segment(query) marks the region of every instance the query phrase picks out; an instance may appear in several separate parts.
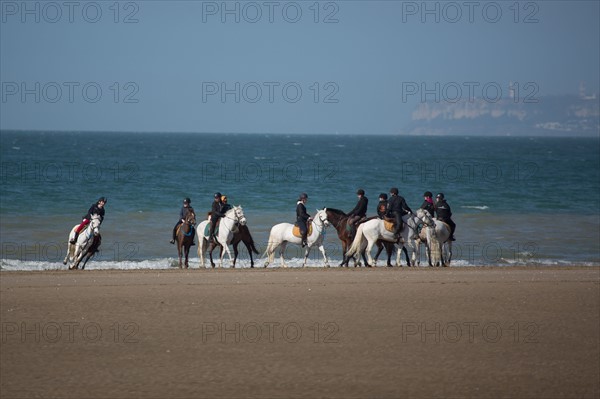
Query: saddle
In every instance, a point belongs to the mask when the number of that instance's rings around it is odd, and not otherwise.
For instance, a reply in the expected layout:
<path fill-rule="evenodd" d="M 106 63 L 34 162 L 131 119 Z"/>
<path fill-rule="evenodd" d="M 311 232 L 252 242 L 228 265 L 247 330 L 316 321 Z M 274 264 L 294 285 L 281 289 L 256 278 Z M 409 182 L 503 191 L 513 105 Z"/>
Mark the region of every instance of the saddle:
<path fill-rule="evenodd" d="M 393 233 L 394 232 L 395 220 L 396 219 L 385 217 L 383 220 L 384 226 L 386 230 Z"/>
<path fill-rule="evenodd" d="M 298 226 L 295 224 L 292 230 L 292 232 L 295 237 L 302 238 L 302 235 Z M 312 226 L 312 222 L 308 227 L 307 233 L 307 237 L 311 235 L 313 230 Z"/>
<path fill-rule="evenodd" d="M 210 229 L 212 222 L 209 221 L 206 225 L 204 231 L 204 236 L 208 236 L 210 232 Z M 220 223 L 221 219 L 218 219 L 215 227 L 214 234 L 217 235 L 218 235 Z"/>
<path fill-rule="evenodd" d="M 180 231 L 183 224 L 180 224 L 177 228 L 176 232 L 176 236 L 178 236 Z M 193 232 L 195 229 L 194 225 L 193 227 L 192 225 L 191 228 L 190 233 L 186 234 L 184 233 L 185 236 L 190 236 Z"/>

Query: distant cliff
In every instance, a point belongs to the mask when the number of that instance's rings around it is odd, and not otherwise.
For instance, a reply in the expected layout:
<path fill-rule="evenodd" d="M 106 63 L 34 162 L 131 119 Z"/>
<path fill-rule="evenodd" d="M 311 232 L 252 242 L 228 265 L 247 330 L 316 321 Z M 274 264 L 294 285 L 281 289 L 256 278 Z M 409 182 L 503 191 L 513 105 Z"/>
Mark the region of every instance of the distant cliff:
<path fill-rule="evenodd" d="M 535 103 L 516 103 L 511 99 L 504 99 L 494 103 L 483 99 L 473 99 L 469 101 L 449 102 L 428 102 L 419 104 L 413 112 L 410 124 L 401 129 L 401 134 L 412 135 L 485 135 L 496 136 L 500 135 L 531 136 L 600 136 L 600 101 L 596 95 L 590 96 L 563 95 L 559 96 L 540 97 Z"/>

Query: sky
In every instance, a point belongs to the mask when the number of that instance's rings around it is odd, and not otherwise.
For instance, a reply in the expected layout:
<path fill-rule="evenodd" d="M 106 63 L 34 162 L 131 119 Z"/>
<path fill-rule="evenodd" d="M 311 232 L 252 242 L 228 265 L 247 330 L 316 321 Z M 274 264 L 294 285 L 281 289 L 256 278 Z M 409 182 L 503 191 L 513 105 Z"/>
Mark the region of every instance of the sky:
<path fill-rule="evenodd" d="M 516 88 L 516 101 L 553 95 L 578 94 L 581 83 L 589 94 L 600 92 L 600 1 L 255 1 L 0 1 L 0 77 L 2 88 L 0 103 L 0 129 L 91 131 L 276 133 L 297 134 L 398 134 L 410 121 L 413 110 L 419 103 L 509 97 L 509 87 Z"/>

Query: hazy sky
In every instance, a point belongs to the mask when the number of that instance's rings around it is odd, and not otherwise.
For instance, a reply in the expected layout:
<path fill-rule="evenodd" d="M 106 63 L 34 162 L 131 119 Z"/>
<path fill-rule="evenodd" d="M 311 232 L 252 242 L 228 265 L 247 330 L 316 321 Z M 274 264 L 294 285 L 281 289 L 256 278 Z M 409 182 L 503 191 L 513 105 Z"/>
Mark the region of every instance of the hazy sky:
<path fill-rule="evenodd" d="M 421 101 L 445 101 L 475 97 L 508 98 L 511 81 L 518 99 L 560 94 L 577 94 L 582 81 L 590 94 L 599 92 L 600 9 L 598 1 L 460 1 L 456 2 L 364 1 L 224 1 L 18 1 L 1 1 L 0 70 L 2 86 L 0 129 L 122 131 L 245 132 L 394 134 L 409 122 L 414 107 Z"/>

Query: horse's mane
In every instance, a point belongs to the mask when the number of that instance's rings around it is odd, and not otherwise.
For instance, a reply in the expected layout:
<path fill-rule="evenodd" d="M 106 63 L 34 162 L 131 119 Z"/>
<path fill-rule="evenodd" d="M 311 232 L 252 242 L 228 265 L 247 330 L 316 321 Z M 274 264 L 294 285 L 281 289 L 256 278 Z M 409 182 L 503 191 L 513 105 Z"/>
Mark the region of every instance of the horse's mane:
<path fill-rule="evenodd" d="M 326 207 L 327 211 L 333 212 L 331 213 L 337 214 L 343 216 L 347 216 L 346 213 L 338 209 L 334 208 L 327 208 Z"/>

